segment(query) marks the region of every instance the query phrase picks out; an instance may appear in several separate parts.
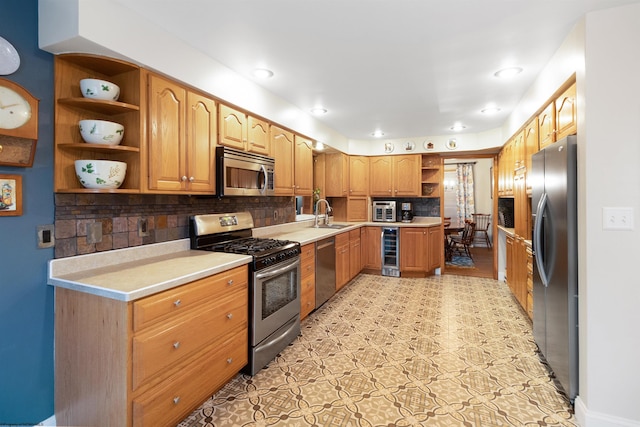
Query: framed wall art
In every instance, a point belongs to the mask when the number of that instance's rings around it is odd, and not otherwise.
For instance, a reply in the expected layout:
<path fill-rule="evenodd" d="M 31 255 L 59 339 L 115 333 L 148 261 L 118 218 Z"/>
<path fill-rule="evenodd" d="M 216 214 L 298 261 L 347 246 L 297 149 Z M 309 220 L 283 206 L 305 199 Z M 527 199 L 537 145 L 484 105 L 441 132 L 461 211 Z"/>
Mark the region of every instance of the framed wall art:
<path fill-rule="evenodd" d="M 0 174 L 0 216 L 22 216 L 22 177 L 19 175 L 8 175 Z"/>

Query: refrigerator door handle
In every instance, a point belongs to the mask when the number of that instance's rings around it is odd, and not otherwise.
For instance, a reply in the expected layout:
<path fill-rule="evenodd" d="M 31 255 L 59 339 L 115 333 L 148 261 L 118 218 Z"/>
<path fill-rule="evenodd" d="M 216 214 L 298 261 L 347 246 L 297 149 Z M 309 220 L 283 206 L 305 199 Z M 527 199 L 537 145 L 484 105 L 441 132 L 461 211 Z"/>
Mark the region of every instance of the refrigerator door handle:
<path fill-rule="evenodd" d="M 536 263 L 542 283 L 545 287 L 548 287 L 549 279 L 547 273 L 544 268 L 544 253 L 542 243 L 542 227 L 543 215 L 547 205 L 547 194 L 543 193 L 539 201 L 536 212 L 536 216 L 534 224 L 534 228 L 533 243 L 536 255 L 535 258 Z"/>

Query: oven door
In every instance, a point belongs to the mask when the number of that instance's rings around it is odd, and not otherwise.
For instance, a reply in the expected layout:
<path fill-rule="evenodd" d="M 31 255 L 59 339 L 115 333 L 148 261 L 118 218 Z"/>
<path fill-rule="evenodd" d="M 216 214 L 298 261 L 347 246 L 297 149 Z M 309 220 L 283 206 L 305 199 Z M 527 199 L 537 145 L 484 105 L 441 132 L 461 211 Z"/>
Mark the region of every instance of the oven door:
<path fill-rule="evenodd" d="M 251 345 L 256 346 L 275 331 L 300 314 L 300 260 L 298 256 L 295 259 L 280 263 L 254 273 L 252 322 L 251 335 Z"/>

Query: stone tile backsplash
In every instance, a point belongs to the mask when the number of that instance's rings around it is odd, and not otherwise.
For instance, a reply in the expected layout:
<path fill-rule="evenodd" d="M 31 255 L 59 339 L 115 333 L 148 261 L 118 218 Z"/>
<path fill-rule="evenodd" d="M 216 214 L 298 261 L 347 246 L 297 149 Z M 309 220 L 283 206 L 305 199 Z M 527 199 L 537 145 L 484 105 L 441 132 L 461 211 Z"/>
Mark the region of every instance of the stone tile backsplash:
<path fill-rule="evenodd" d="M 293 197 L 227 197 L 221 198 L 205 196 L 101 194 L 64 194 L 60 193 L 55 195 L 55 258 L 60 258 L 175 240 L 189 238 L 188 221 L 189 215 L 246 211 L 252 212 L 255 228 L 295 221 L 295 201 Z M 141 221 L 146 223 L 146 231 L 139 233 L 139 225 Z"/>

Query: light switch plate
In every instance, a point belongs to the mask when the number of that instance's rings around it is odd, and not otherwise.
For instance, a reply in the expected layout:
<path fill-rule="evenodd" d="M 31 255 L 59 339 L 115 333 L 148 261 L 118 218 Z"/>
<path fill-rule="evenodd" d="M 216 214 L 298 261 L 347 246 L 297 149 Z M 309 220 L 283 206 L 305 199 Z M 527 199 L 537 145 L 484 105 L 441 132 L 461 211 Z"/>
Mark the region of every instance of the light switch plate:
<path fill-rule="evenodd" d="M 46 225 L 37 225 L 37 248 L 47 248 L 54 247 L 55 243 L 54 228 L 54 224 L 50 224 Z"/>
<path fill-rule="evenodd" d="M 618 231 L 630 231 L 634 230 L 634 215 L 633 208 L 629 207 L 603 207 L 603 230 Z"/>

